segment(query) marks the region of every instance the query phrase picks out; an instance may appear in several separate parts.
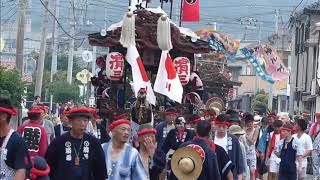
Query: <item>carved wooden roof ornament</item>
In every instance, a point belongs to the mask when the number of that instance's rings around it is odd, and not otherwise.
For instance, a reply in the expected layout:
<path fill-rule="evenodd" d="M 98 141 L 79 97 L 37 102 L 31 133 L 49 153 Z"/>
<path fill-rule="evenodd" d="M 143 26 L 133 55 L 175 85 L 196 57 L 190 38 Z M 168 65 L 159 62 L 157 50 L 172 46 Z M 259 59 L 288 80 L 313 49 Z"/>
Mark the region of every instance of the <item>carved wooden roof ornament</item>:
<path fill-rule="evenodd" d="M 136 15 L 135 19 L 136 29 L 136 45 L 139 50 L 160 50 L 157 43 L 157 22 L 159 18 L 162 14 L 153 12 L 143 9 L 139 9 L 134 12 Z M 179 28 L 171 22 L 171 33 L 172 43 L 175 51 L 179 51 L 187 53 L 208 53 L 214 50 L 209 46 L 208 42 L 198 39 L 191 38 L 191 37 L 180 32 Z M 88 37 L 90 45 L 94 46 L 107 47 L 111 48 L 114 47 L 122 47 L 119 41 L 121 33 L 121 26 L 107 32 L 106 36 L 101 36 L 100 33 L 89 34 Z"/>

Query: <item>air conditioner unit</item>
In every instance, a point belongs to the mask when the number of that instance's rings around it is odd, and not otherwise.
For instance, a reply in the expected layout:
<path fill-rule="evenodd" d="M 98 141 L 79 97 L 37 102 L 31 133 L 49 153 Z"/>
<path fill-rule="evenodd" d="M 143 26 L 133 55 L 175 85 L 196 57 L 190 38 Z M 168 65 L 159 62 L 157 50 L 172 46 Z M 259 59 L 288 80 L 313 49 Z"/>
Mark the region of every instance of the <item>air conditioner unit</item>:
<path fill-rule="evenodd" d="M 316 95 L 316 88 L 317 90 L 316 86 L 317 82 L 316 79 L 313 79 L 311 83 L 311 95 Z"/>

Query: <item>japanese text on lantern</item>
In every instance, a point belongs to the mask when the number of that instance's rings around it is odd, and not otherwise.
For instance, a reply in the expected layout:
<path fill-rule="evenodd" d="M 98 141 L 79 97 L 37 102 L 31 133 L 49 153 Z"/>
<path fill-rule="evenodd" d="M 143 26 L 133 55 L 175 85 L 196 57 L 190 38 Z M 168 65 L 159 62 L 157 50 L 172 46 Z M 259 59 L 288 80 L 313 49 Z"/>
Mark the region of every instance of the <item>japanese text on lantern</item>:
<path fill-rule="evenodd" d="M 178 57 L 174 59 L 174 64 L 176 68 L 179 79 L 182 85 L 184 85 L 188 84 L 190 77 L 190 62 L 188 58 L 184 57 Z"/>
<path fill-rule="evenodd" d="M 111 52 L 113 53 L 109 53 L 106 60 L 106 74 L 108 78 L 108 79 L 113 80 L 119 80 L 122 78 L 124 66 L 124 57 L 121 53 L 117 52 Z"/>

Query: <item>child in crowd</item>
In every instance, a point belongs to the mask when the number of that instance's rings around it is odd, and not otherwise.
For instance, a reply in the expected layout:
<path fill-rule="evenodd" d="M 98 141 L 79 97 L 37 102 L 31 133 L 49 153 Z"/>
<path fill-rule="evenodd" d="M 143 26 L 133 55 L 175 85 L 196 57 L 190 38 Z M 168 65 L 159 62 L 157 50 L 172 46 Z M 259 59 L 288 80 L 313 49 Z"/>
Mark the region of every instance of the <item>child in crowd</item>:
<path fill-rule="evenodd" d="M 268 179 L 271 180 L 278 180 L 279 167 L 281 159 L 274 154 L 274 151 L 277 146 L 277 144 L 280 140 L 284 138 L 283 134 L 281 132 L 281 128 L 283 124 L 284 123 L 280 120 L 275 120 L 272 125 L 274 129 L 274 131 L 270 133 L 270 135 L 267 153 L 267 159 L 266 161 L 268 165 L 269 163 L 269 170 Z"/>
<path fill-rule="evenodd" d="M 244 135 L 245 135 L 245 131 L 238 125 L 231 125 L 228 130 L 229 133 L 234 135 L 239 141 L 241 149 L 243 156 L 243 164 L 244 164 L 246 169 L 242 175 L 243 175 L 243 180 L 249 180 L 250 178 L 250 174 L 249 169 L 247 163 L 247 153 L 248 147 L 245 140 Z"/>
<path fill-rule="evenodd" d="M 245 140 L 248 146 L 247 155 L 247 162 L 249 167 L 250 173 L 250 180 L 255 180 L 255 174 L 257 161 L 256 156 L 256 148 L 255 146 L 256 142 L 259 132 L 259 130 L 254 128 L 253 124 L 254 120 L 254 116 L 250 114 L 246 114 L 244 117 L 245 127 L 245 129 L 244 127 L 246 133 L 245 136 Z"/>
<path fill-rule="evenodd" d="M 281 159 L 279 170 L 279 180 L 296 180 L 297 178 L 297 171 L 301 172 L 302 166 L 302 161 L 303 149 L 301 145 L 299 140 L 296 138 L 292 137 L 293 127 L 293 125 L 289 122 L 288 122 L 283 125 L 282 131 L 284 138 L 285 139 L 280 140 L 275 149 L 275 155 Z M 296 159 L 298 162 L 298 168 L 296 164 L 296 163 Z"/>

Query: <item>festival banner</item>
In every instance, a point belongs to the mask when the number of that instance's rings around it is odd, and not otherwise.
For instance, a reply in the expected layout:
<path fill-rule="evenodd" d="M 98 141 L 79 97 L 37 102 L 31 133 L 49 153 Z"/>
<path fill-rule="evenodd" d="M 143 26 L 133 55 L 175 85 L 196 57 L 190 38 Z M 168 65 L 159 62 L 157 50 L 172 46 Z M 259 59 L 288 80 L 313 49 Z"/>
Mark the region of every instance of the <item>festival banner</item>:
<path fill-rule="evenodd" d="M 183 0 L 182 10 L 182 14 L 181 21 L 184 22 L 199 22 L 200 20 L 200 0 Z"/>
<path fill-rule="evenodd" d="M 234 60 L 236 57 L 236 55 L 240 47 L 240 42 L 220 32 L 216 31 L 212 29 L 201 29 L 196 32 L 196 34 L 200 36 L 200 38 L 209 42 L 209 45 L 213 48 L 218 50 L 219 51 L 226 53 L 228 59 L 230 60 Z"/>
<path fill-rule="evenodd" d="M 270 76 L 273 81 L 282 80 L 287 80 L 289 77 L 289 72 L 288 68 L 284 65 L 282 60 L 281 59 L 278 55 L 275 49 L 269 45 L 259 45 L 257 46 L 242 48 L 241 51 L 247 58 L 250 53 L 249 57 L 257 59 L 258 67 L 253 64 L 255 68 L 257 68 L 262 71 L 269 76 Z"/>
<path fill-rule="evenodd" d="M 131 66 L 132 75 L 133 81 L 131 84 L 132 88 L 133 87 L 135 94 L 136 98 L 138 94 L 140 90 L 141 89 L 145 89 L 147 94 L 147 101 L 152 104 L 155 105 L 156 99 L 151 84 L 149 80 L 146 72 L 141 58 L 136 47 L 134 46 L 129 46 L 127 49 L 127 55 L 126 57 L 127 61 Z"/>
<path fill-rule="evenodd" d="M 287 67 L 286 67 L 281 59 L 278 55 L 276 50 L 272 47 L 269 45 L 262 45 L 259 50 L 260 50 L 259 52 L 260 56 L 264 58 L 266 63 L 266 69 L 269 75 L 275 80 L 287 80 L 289 77 L 289 71 Z"/>
<path fill-rule="evenodd" d="M 183 88 L 180 81 L 178 76 L 174 65 L 170 56 L 169 51 L 162 51 L 160 62 L 155 82 L 154 87 L 155 92 L 157 92 L 166 96 L 172 100 L 177 101 L 175 102 L 181 103 L 183 92 Z"/>
<path fill-rule="evenodd" d="M 245 48 L 240 49 L 241 52 L 248 60 L 253 66 L 255 68 L 257 75 L 261 77 L 264 80 L 270 83 L 275 83 L 275 80 L 268 74 L 267 73 L 265 69 L 265 64 L 261 58 L 259 60 L 254 53 L 257 50 L 253 48 L 249 48 L 245 47 Z"/>

